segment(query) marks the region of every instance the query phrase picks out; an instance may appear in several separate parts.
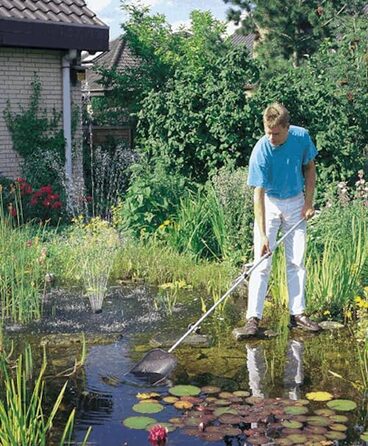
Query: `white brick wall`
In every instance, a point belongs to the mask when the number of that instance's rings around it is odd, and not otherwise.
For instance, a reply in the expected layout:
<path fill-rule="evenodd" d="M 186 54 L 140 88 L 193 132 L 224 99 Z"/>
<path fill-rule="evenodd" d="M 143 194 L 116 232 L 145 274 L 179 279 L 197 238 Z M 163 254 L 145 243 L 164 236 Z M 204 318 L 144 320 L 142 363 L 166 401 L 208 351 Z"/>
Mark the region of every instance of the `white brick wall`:
<path fill-rule="evenodd" d="M 3 116 L 3 112 L 9 99 L 13 113 L 19 111 L 19 104 L 27 108 L 32 90 L 31 84 L 36 73 L 41 82 L 41 109 L 45 108 L 51 112 L 54 107 L 58 111 L 62 112 L 62 83 L 61 60 L 63 54 L 59 51 L 10 48 L 0 48 L 0 175 L 14 178 L 20 175 L 20 166 L 21 160 L 19 156 L 13 149 L 12 141 Z M 78 177 L 81 173 L 81 144 L 78 144 L 74 170 Z M 78 82 L 72 93 L 73 102 L 80 107 L 81 101 L 80 86 Z M 75 136 L 81 143 L 81 132 L 79 128 Z"/>

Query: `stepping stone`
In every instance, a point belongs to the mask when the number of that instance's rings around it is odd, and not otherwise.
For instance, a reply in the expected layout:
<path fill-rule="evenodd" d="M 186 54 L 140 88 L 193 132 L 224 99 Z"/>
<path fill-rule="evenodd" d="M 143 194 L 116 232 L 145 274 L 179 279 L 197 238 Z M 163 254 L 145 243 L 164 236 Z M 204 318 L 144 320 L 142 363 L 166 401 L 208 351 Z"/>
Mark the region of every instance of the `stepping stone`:
<path fill-rule="evenodd" d="M 238 327 L 240 328 L 235 328 L 232 332 L 232 334 L 236 341 L 240 341 L 246 339 L 267 339 L 275 337 L 278 335 L 275 331 L 268 329 L 264 329 L 260 328 L 259 330 L 259 334 L 256 336 L 250 336 L 245 333 L 245 327 Z"/>
<path fill-rule="evenodd" d="M 344 328 L 344 325 L 338 322 L 334 321 L 321 321 L 323 322 L 319 322 L 319 324 L 323 330 L 333 330 L 340 329 Z"/>
<path fill-rule="evenodd" d="M 188 345 L 195 347 L 209 347 L 210 343 L 208 336 L 199 334 L 191 334 L 184 339 L 182 343 Z M 175 344 L 175 342 L 180 338 L 170 338 L 172 339 L 161 337 L 152 338 L 149 343 L 151 347 L 158 348 L 163 348 L 170 347 Z"/>

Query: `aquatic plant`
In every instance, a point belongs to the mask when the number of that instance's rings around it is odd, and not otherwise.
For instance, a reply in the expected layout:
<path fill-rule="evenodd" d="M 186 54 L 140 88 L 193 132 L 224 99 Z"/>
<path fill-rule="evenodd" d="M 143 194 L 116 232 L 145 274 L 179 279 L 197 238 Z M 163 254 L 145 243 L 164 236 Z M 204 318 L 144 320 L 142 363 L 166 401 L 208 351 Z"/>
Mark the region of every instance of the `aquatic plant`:
<path fill-rule="evenodd" d="M 2 446 L 47 446 L 50 434 L 53 429 L 53 423 L 62 401 L 67 385 L 67 381 L 62 387 L 47 417 L 43 409 L 45 384 L 44 377 L 47 364 L 45 353 L 38 376 L 33 383 L 29 356 L 30 350 L 26 356 L 20 355 L 17 360 L 14 367 L 2 353 L 0 357 L 0 372 L 4 388 L 0 402 L 0 442 Z M 63 430 L 59 446 L 70 444 L 75 413 L 72 411 Z M 90 428 L 82 444 L 86 444 L 90 432 Z M 28 354 L 28 361 L 23 360 Z"/>
<path fill-rule="evenodd" d="M 161 308 L 165 310 L 167 314 L 172 314 L 175 307 L 180 290 L 188 290 L 192 289 L 192 286 L 187 284 L 184 280 L 177 280 L 179 281 L 170 282 L 159 285 L 159 290 L 158 294 L 154 297 L 154 304 L 157 310 Z"/>
<path fill-rule="evenodd" d="M 45 277 L 47 269 L 47 251 L 42 241 L 45 226 L 33 227 L 29 224 L 21 225 L 21 206 L 17 204 L 15 218 L 11 213 L 4 211 L 3 195 L 0 189 L 0 290 L 1 312 L 2 318 L 7 318 L 17 322 L 24 322 L 40 318 L 41 314 L 42 293 L 44 289 Z"/>
<path fill-rule="evenodd" d="M 333 316 L 341 316 L 354 307 L 354 299 L 361 287 L 361 280 L 363 269 L 368 258 L 368 224 L 366 220 L 353 216 L 350 223 L 350 234 L 346 234 L 346 237 L 337 239 L 332 232 L 324 244 L 324 249 L 322 254 L 316 246 L 310 246 L 306 262 L 308 273 L 307 287 L 308 307 L 313 311 L 318 311 L 322 314 L 324 310 L 329 310 Z"/>

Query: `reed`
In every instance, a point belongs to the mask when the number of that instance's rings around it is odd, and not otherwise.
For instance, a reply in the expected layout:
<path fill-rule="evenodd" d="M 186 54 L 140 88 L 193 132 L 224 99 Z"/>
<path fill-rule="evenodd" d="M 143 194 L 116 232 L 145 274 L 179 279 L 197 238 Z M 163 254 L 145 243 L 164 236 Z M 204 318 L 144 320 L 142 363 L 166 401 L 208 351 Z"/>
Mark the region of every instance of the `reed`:
<path fill-rule="evenodd" d="M 308 305 L 311 310 L 319 312 L 329 311 L 332 316 L 341 316 L 346 311 L 354 306 L 354 299 L 361 287 L 361 280 L 364 267 L 368 259 L 368 222 L 353 216 L 350 225 L 350 233 L 343 238 L 336 239 L 333 235 L 328 238 L 325 243 L 323 252 L 312 246 L 306 261 L 308 273 L 307 287 Z"/>
<path fill-rule="evenodd" d="M 5 211 L 2 193 L 0 191 L 0 290 L 1 312 L 2 319 L 7 318 L 15 322 L 24 322 L 41 318 L 42 296 L 44 288 L 44 280 L 47 267 L 47 251 L 41 242 L 45 228 L 44 226 L 33 227 L 29 224 L 22 225 Z M 17 214 L 19 220 L 21 206 L 19 203 Z"/>
<path fill-rule="evenodd" d="M 56 400 L 51 409 L 50 414 L 46 416 L 43 409 L 45 388 L 44 374 L 46 369 L 47 363 L 45 355 L 37 378 L 34 383 L 30 376 L 32 375 L 33 363 L 30 359 L 31 353 L 29 349 L 25 356 L 21 355 L 17 359 L 14 369 L 9 363 L 8 359 L 2 354 L 0 358 L 0 371 L 4 389 L 0 403 L 0 444 L 3 446 L 45 446 L 49 444 L 48 440 L 53 429 L 53 423 L 63 398 L 67 385 L 67 381 L 63 386 Z M 72 434 L 75 412 L 72 410 L 65 427 L 61 439 L 60 446 L 66 445 L 66 439 L 70 442 Z M 87 436 L 84 442 L 86 445 Z"/>

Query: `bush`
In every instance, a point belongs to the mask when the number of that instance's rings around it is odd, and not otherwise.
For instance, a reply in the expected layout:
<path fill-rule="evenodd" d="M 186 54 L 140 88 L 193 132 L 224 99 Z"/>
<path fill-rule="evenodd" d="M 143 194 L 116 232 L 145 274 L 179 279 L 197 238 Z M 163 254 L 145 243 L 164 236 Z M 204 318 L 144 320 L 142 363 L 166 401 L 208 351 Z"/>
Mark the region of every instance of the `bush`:
<path fill-rule="evenodd" d="M 153 234 L 161 224 L 167 220 L 171 220 L 176 213 L 181 197 L 185 196 L 193 185 L 186 178 L 174 171 L 168 171 L 164 164 L 159 163 L 154 167 L 143 161 L 139 164 L 135 164 L 132 168 L 132 173 L 131 184 L 124 198 L 122 205 L 115 213 L 115 220 L 118 220 L 120 229 L 131 231 L 135 236 L 139 237 L 144 234 Z"/>

